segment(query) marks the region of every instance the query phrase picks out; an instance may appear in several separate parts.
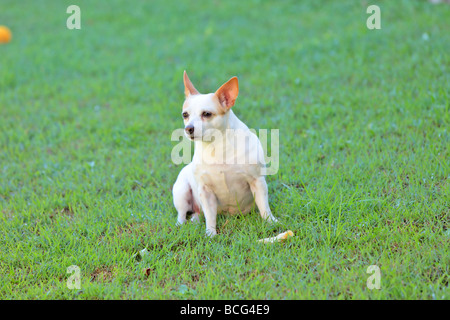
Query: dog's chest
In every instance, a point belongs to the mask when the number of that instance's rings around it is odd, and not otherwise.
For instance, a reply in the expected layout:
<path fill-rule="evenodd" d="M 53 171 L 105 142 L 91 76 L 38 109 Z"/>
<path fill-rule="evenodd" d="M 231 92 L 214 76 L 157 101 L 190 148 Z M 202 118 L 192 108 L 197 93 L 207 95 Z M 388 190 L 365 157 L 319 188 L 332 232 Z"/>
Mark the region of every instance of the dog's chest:
<path fill-rule="evenodd" d="M 245 212 L 249 211 L 249 207 L 253 202 L 253 196 L 248 182 L 251 181 L 252 177 L 247 165 L 203 165 L 195 167 L 194 174 L 195 178 L 200 184 L 205 185 L 214 193 L 218 201 L 219 211 L 227 211 L 233 213 L 240 211 Z"/>

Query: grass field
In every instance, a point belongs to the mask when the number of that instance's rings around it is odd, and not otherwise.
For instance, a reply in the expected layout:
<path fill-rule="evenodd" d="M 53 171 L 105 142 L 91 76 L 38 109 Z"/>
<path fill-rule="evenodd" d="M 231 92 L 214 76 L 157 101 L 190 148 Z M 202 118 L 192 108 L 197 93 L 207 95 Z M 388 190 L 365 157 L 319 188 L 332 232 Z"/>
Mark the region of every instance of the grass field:
<path fill-rule="evenodd" d="M 13 41 L 0 47 L 0 299 L 449 299 L 450 253 L 450 102 L 450 4 L 433 5 L 425 1 L 376 1 L 381 10 L 381 30 L 367 29 L 366 1 L 132 1 L 1 1 L 0 23 L 13 31 Z M 200 92 L 213 92 L 234 74 L 240 78 L 240 94 L 233 111 L 252 129 L 280 129 L 280 167 L 278 173 L 267 177 L 272 212 L 283 222 L 274 229 L 263 222 L 256 211 L 244 216 L 218 216 L 218 237 L 206 238 L 204 222 L 176 227 L 176 212 L 172 202 L 171 188 L 182 167 L 171 163 L 172 131 L 183 126 L 180 109 L 184 98 L 182 76 L 185 69 Z M 76 3 L 81 9 L 81 30 L 66 29 L 67 7 Z M 259 245 L 255 240 L 281 233 L 290 228 L 296 235 L 283 244 Z M 81 272 L 81 289 L 67 289 L 68 266 L 78 265 Z M 370 290 L 367 285 L 369 265 L 380 267 L 382 288 Z M 146 247 L 150 253 L 138 261 L 132 256 Z"/>

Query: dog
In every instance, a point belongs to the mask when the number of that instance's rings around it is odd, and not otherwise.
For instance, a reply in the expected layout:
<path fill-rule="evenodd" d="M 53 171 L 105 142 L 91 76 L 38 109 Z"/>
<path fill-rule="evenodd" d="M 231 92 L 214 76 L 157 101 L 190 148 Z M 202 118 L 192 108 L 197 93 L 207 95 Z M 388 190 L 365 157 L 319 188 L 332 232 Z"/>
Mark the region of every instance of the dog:
<path fill-rule="evenodd" d="M 233 77 L 221 86 L 215 93 L 201 94 L 194 86 L 184 70 L 185 100 L 183 104 L 182 111 L 186 137 L 194 142 L 194 154 L 191 162 L 181 170 L 173 187 L 173 202 L 178 214 L 177 221 L 178 225 L 186 223 L 188 215 L 192 215 L 191 221 L 199 221 L 200 212 L 204 214 L 206 225 L 206 234 L 212 237 L 217 234 L 216 223 L 217 213 L 239 214 L 251 211 L 255 203 L 263 219 L 271 223 L 279 222 L 271 213 L 268 198 L 268 189 L 263 170 L 265 166 L 263 149 L 259 139 L 231 110 L 238 96 L 239 88 L 237 77 Z"/>

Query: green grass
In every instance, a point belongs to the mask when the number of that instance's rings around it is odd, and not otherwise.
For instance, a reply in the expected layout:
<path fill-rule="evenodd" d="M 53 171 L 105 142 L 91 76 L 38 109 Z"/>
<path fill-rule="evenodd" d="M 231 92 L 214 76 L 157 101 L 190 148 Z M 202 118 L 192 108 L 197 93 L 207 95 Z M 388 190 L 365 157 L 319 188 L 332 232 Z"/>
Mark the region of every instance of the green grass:
<path fill-rule="evenodd" d="M 449 299 L 450 231 L 450 103 L 450 49 L 449 4 L 433 5 L 425 1 L 380 1 L 382 30 L 367 30 L 365 1 L 221 1 L 194 2 L 140 1 L 76 1 L 82 10 L 82 30 L 66 29 L 66 8 L 75 1 L 27 1 L 2 0 L 0 22 L 13 31 L 13 42 L 0 46 L 0 299 Z M 233 75 L 240 78 L 240 95 L 233 110 L 250 128 L 280 129 L 280 170 L 268 179 L 271 209 L 284 224 L 274 229 L 262 222 L 257 211 L 245 216 L 219 216 L 218 237 L 206 238 L 204 222 L 175 227 L 176 214 L 170 189 L 182 167 L 171 163 L 170 153 L 176 143 L 169 141 L 173 130 L 182 127 L 181 110 L 183 99 L 182 73 L 185 69 L 200 92 L 212 92 Z M 255 241 L 289 229 L 296 235 L 283 244 L 259 245 Z M 377 264 L 381 271 L 381 290 L 366 288 L 368 266 Z M 69 290 L 66 286 L 70 264 L 81 268 L 81 290 Z M 138 262 L 132 256 L 145 247 L 150 253 Z"/>

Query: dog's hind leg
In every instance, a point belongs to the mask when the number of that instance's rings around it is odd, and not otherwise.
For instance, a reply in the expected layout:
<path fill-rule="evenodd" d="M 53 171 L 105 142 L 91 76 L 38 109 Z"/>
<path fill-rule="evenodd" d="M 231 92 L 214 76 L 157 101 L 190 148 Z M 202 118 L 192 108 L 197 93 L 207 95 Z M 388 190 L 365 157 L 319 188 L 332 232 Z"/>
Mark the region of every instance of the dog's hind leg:
<path fill-rule="evenodd" d="M 191 188 L 187 180 L 183 179 L 177 179 L 173 187 L 173 201 L 176 209 L 178 213 L 177 220 L 178 225 L 182 224 L 186 222 L 186 218 L 188 214 L 193 213 L 193 206 L 194 202 Z"/>
<path fill-rule="evenodd" d="M 279 222 L 272 214 L 269 206 L 268 197 L 268 188 L 264 177 L 259 177 L 253 181 L 250 185 L 255 201 L 260 213 L 261 217 L 265 220 L 269 222 Z"/>

